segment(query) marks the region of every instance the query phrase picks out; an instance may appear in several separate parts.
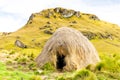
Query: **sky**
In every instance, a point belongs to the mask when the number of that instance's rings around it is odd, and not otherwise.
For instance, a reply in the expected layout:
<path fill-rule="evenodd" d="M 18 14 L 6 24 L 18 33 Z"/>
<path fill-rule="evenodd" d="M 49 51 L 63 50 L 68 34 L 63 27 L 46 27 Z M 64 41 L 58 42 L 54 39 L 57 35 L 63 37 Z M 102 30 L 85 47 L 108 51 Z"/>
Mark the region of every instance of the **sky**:
<path fill-rule="evenodd" d="M 120 0 L 0 0 L 0 32 L 13 32 L 21 28 L 21 27 L 25 25 L 29 18 L 32 13 L 34 13 L 42 11 L 44 9 L 59 7 L 68 8 L 68 9 L 72 9 L 86 13 L 89 13 L 97 15 L 100 19 L 111 23 L 120 25 Z"/>

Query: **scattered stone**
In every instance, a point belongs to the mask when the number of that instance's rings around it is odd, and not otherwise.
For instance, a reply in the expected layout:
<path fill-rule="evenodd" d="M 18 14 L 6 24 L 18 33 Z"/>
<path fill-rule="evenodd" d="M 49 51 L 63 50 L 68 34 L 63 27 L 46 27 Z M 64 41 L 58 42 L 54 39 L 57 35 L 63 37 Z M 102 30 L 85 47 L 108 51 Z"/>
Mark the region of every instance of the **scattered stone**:
<path fill-rule="evenodd" d="M 51 24 L 48 20 L 47 24 Z"/>
<path fill-rule="evenodd" d="M 100 20 L 96 15 L 92 15 L 88 18 L 95 20 Z"/>
<path fill-rule="evenodd" d="M 50 14 L 46 14 L 45 17 L 46 18 L 50 18 Z"/>
<path fill-rule="evenodd" d="M 45 16 L 46 18 L 50 18 L 53 14 L 54 13 L 48 10 L 48 12 Z"/>
<path fill-rule="evenodd" d="M 45 29 L 44 27 L 39 27 L 40 30 Z"/>
<path fill-rule="evenodd" d="M 15 42 L 15 46 L 22 48 L 27 48 L 27 47 L 24 43 L 19 40 L 16 40 Z"/>
<path fill-rule="evenodd" d="M 30 21 L 29 24 L 32 24 L 32 21 Z"/>
<path fill-rule="evenodd" d="M 74 22 L 74 24 L 78 22 L 74 21 L 72 21 L 73 24 Z"/>
<path fill-rule="evenodd" d="M 74 26 L 72 24 L 68 26 Z"/>
<path fill-rule="evenodd" d="M 80 17 L 81 16 L 79 11 L 77 11 L 76 13 L 75 11 L 75 16 L 78 17 Z"/>
<path fill-rule="evenodd" d="M 35 46 L 40 46 L 42 44 L 40 43 L 35 43 Z"/>
<path fill-rule="evenodd" d="M 45 25 L 44 28 L 50 28 L 52 26 L 48 25 Z"/>
<path fill-rule="evenodd" d="M 61 8 L 58 7 L 53 10 L 58 13 L 59 13 L 59 12 Z"/>
<path fill-rule="evenodd" d="M 40 30 L 52 27 L 50 25 L 46 25 L 42 27 L 39 27 Z"/>
<path fill-rule="evenodd" d="M 107 39 L 113 40 L 112 34 L 106 33 L 106 36 L 103 36 Z"/>
<path fill-rule="evenodd" d="M 52 35 L 50 34 L 53 34 L 53 32 L 49 30 L 45 30 L 44 33 Z"/>

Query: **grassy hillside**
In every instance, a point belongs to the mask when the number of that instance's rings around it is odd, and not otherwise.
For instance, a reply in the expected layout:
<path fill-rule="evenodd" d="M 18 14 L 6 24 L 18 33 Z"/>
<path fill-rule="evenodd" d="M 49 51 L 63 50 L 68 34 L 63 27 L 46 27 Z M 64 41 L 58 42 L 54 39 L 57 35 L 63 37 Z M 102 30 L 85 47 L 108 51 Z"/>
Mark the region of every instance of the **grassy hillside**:
<path fill-rule="evenodd" d="M 93 43 L 99 54 L 102 61 L 96 67 L 94 71 L 90 69 L 88 70 L 83 70 L 83 75 L 85 71 L 86 72 L 91 75 L 87 76 L 89 77 L 92 76 L 96 76 L 96 80 L 98 78 L 99 80 L 107 80 L 120 79 L 120 74 L 119 76 L 120 70 L 120 46 L 120 27 L 114 24 L 113 24 L 100 20 L 96 15 L 79 12 L 72 10 L 65 9 L 61 8 L 57 8 L 53 9 L 47 9 L 37 13 L 33 13 L 30 17 L 28 21 L 22 28 L 15 32 L 13 32 L 9 34 L 4 34 L 0 36 L 0 51 L 1 53 L 12 54 L 19 54 L 23 56 L 26 55 L 29 57 L 30 55 L 34 56 L 31 58 L 34 59 L 41 51 L 45 43 L 52 35 L 55 31 L 57 29 L 60 27 L 71 27 L 76 29 L 80 31 Z M 14 44 L 16 40 L 19 40 L 23 42 L 23 43 L 27 45 L 27 48 L 23 49 L 16 46 Z M 68 74 L 73 76 L 72 79 L 68 79 L 70 80 L 74 80 L 75 76 L 76 74 L 77 76 L 77 72 L 72 72 L 75 74 L 69 73 L 65 73 L 68 75 Z M 60 76 L 62 77 L 57 77 L 57 80 L 67 80 L 61 78 L 67 78 L 68 76 L 64 76 L 64 74 Z M 23 61 L 27 62 L 26 58 L 25 61 L 23 58 Z M 9 52 L 5 52 L 6 49 Z M 30 63 L 27 63 L 27 65 L 30 65 Z M 29 77 L 29 72 L 27 76 Z M 80 74 L 82 74 L 81 71 Z M 100 71 L 99 69 L 100 66 Z M 86 79 L 89 80 L 91 79 Z"/>
<path fill-rule="evenodd" d="M 80 12 L 80 16 L 78 17 L 74 15 L 70 17 L 66 17 L 68 18 L 62 16 L 61 13 L 55 12 L 54 9 L 48 9 L 46 10 L 40 11 L 42 12 L 32 14 L 30 18 L 26 24 L 22 28 L 17 31 L 5 36 L 6 35 L 0 36 L 0 44 L 4 44 L 5 45 L 0 45 L 0 49 L 9 49 L 7 50 L 13 49 L 18 50 L 14 45 L 15 40 L 18 39 L 22 41 L 27 45 L 28 45 L 28 49 L 32 48 L 33 49 L 38 49 L 40 53 L 41 47 L 42 49 L 45 42 L 46 42 L 54 31 L 60 27 L 64 27 L 65 26 L 74 28 L 80 31 L 91 40 L 93 40 L 93 44 L 95 44 L 98 51 L 103 51 L 100 48 L 106 47 L 105 48 L 113 46 L 113 47 L 118 48 L 120 45 L 120 27 L 114 24 L 108 23 L 104 21 L 90 18 L 90 16 L 95 16 L 92 14 L 88 14 Z M 118 53 L 119 51 L 120 49 L 117 49 Z M 47 17 L 49 13 L 49 15 L 51 16 Z M 97 44 L 101 42 L 101 46 L 100 44 Z M 98 41 L 99 39 L 100 41 L 100 42 Z M 109 45 L 111 46 L 106 46 Z M 106 51 L 108 51 L 107 49 Z M 49 33 L 46 33 L 47 32 Z M 116 46 L 117 45 L 119 46 Z"/>

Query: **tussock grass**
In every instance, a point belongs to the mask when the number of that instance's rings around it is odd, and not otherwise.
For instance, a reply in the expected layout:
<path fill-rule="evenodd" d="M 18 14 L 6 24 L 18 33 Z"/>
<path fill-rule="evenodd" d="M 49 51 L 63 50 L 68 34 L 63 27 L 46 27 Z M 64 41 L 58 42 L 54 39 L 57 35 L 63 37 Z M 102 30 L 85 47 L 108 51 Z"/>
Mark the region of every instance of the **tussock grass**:
<path fill-rule="evenodd" d="M 30 80 L 38 80 L 36 79 L 37 78 L 33 79 L 33 77 L 30 77 L 33 75 L 34 76 L 34 73 L 32 72 L 24 72 L 16 70 L 12 70 L 12 71 L 7 70 L 6 66 L 4 66 L 6 65 L 0 62 L 0 79 L 3 80 L 25 80 L 23 79 L 28 80 L 32 79 Z"/>

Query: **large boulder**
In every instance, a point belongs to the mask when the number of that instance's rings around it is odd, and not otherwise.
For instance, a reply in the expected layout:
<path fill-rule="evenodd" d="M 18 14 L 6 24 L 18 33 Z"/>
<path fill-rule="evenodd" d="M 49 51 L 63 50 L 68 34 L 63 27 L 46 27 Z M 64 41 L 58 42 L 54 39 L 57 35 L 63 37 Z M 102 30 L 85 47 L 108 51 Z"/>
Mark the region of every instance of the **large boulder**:
<path fill-rule="evenodd" d="M 27 48 L 27 47 L 24 43 L 19 40 L 16 40 L 15 42 L 15 46 L 22 48 Z"/>

